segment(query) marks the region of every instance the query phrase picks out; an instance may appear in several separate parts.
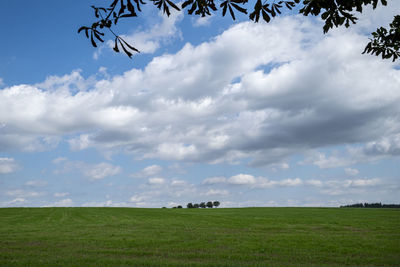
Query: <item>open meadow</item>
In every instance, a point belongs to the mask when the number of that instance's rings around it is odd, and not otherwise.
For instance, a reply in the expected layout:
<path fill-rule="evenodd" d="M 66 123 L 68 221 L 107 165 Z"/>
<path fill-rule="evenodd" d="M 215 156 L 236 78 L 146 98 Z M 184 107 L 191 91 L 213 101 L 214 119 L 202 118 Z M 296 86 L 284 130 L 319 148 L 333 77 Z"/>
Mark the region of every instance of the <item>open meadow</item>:
<path fill-rule="evenodd" d="M 102 265 L 191 266 L 367 266 L 400 266 L 400 209 L 306 208 L 174 209 L 100 208 L 2 208 L 0 212 L 0 266 L 55 266 L 64 265 L 73 266 Z"/>

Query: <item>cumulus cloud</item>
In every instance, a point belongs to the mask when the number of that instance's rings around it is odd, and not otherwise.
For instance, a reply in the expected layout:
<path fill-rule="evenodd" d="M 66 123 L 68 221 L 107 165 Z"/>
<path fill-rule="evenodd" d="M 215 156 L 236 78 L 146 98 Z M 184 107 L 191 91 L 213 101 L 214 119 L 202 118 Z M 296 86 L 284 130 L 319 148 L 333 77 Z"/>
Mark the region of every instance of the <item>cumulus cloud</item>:
<path fill-rule="evenodd" d="M 308 185 L 312 186 L 319 187 L 323 186 L 323 182 L 319 180 L 311 179 L 313 180 L 309 180 L 305 181 L 305 184 Z"/>
<path fill-rule="evenodd" d="M 227 182 L 228 184 L 239 185 L 249 185 L 257 183 L 256 182 L 256 178 L 255 180 L 254 176 L 246 174 L 239 174 L 234 176 L 233 176 L 228 179 Z"/>
<path fill-rule="evenodd" d="M 90 166 L 87 166 L 85 170 L 83 171 L 84 175 L 88 177 L 93 180 L 97 180 L 102 179 L 109 176 L 113 176 L 116 175 L 122 171 L 122 168 L 119 166 L 115 166 L 109 163 L 104 162 Z"/>
<path fill-rule="evenodd" d="M 350 168 L 345 168 L 345 172 L 347 175 L 354 176 L 358 174 L 359 174 L 359 170 L 358 169 Z"/>
<path fill-rule="evenodd" d="M 377 140 L 371 141 L 361 145 L 349 146 L 343 151 L 334 151 L 330 153 L 330 155 L 315 150 L 306 152 L 305 155 L 306 155 L 305 159 L 300 162 L 300 164 L 312 164 L 322 168 L 333 168 L 347 166 L 362 162 L 373 162 L 389 157 L 396 157 L 400 156 L 400 134 L 391 134 L 387 136 L 377 138 Z M 358 175 L 358 170 L 349 168 L 344 168 L 347 175 Z"/>
<path fill-rule="evenodd" d="M 118 166 L 112 164 L 107 162 L 103 162 L 95 164 L 90 164 L 85 162 L 79 161 L 70 161 L 67 159 L 62 158 L 62 160 L 58 160 L 61 158 L 57 158 L 56 161 L 61 163 L 56 163 L 58 168 L 54 172 L 55 174 L 75 172 L 78 172 L 89 178 L 91 180 L 99 180 L 103 179 L 107 177 L 116 175 L 122 172 L 122 167 Z M 54 159 L 53 162 L 54 164 Z"/>
<path fill-rule="evenodd" d="M 127 35 L 122 35 L 121 37 L 136 48 L 142 53 L 154 53 L 161 45 L 169 42 L 173 39 L 179 38 L 182 35 L 176 24 L 182 20 L 184 15 L 183 12 L 176 12 L 175 10 L 171 10 L 171 15 L 168 17 L 163 15 L 161 11 L 158 14 L 162 21 L 153 25 L 150 29 L 144 30 L 140 30 L 136 31 L 131 34 Z M 114 42 L 109 41 L 108 45 L 110 48 L 114 47 Z"/>
<path fill-rule="evenodd" d="M 219 177 L 211 177 L 207 178 L 202 181 L 202 185 L 207 185 L 207 186 L 220 184 L 225 185 L 248 186 L 252 188 L 264 188 L 281 187 L 285 187 L 298 186 L 303 185 L 303 181 L 299 178 L 290 179 L 276 180 L 271 180 L 267 178 L 263 177 L 255 177 L 249 174 L 239 174 L 229 177 L 231 178 Z"/>
<path fill-rule="evenodd" d="M 74 203 L 72 199 L 68 198 L 64 199 L 57 201 L 56 202 L 45 205 L 43 206 L 46 207 L 69 207 L 74 206 Z"/>
<path fill-rule="evenodd" d="M 11 173 L 17 170 L 18 169 L 18 165 L 17 164 L 13 158 L 0 158 L 0 174 L 4 174 Z"/>
<path fill-rule="evenodd" d="M 213 20 L 213 15 L 208 15 L 210 16 L 200 17 L 192 18 L 192 22 L 193 26 L 198 27 L 205 26 L 209 26 L 211 23 L 212 18 Z"/>
<path fill-rule="evenodd" d="M 24 206 L 22 205 L 28 201 L 24 198 L 20 197 L 17 198 L 13 199 L 9 201 L 1 202 L 0 201 L 0 206 L 3 207 L 10 207 L 14 206 L 18 207 L 19 206 Z"/>
<path fill-rule="evenodd" d="M 18 85 L 0 90 L 0 120 L 5 126 L 0 129 L 0 151 L 12 148 L 22 149 L 30 145 L 32 150 L 56 144 L 57 138 L 67 139 L 72 150 L 81 150 L 93 147 L 103 151 L 122 151 L 133 154 L 137 159 L 158 159 L 197 162 L 235 164 L 245 160 L 255 167 L 268 165 L 277 170 L 288 168 L 287 161 L 291 156 L 311 151 L 317 151 L 306 162 L 325 168 L 351 165 L 355 161 L 350 157 L 342 159 L 339 155 L 326 155 L 317 149 L 339 145 L 365 144 L 364 148 L 355 151 L 363 159 L 398 155 L 399 105 L 400 70 L 396 64 L 360 54 L 367 38 L 356 31 L 335 31 L 323 37 L 320 26 L 312 24 L 309 18 L 299 17 L 280 17 L 269 24 L 238 23 L 211 40 L 198 45 L 186 44 L 176 54 L 166 54 L 154 58 L 144 69 L 134 69 L 109 78 L 82 81 L 79 72 L 60 78 L 60 83 L 53 77 L 41 85 Z M 236 177 L 230 181 L 240 183 L 242 178 Z M 98 173 L 90 173 L 91 177 L 103 177 Z M 252 183 L 253 179 L 247 177 L 246 183 Z M 110 175 L 118 170 L 111 168 Z"/>
<path fill-rule="evenodd" d="M 57 164 L 59 164 L 68 160 L 66 157 L 58 157 L 54 159 L 53 158 L 52 163 Z"/>
<path fill-rule="evenodd" d="M 305 181 L 305 185 L 318 188 L 320 192 L 324 194 L 333 196 L 344 195 L 352 195 L 366 192 L 366 190 L 371 189 L 375 190 L 381 187 L 388 188 L 392 185 L 384 183 L 382 179 L 378 178 L 365 178 L 363 179 L 356 179 L 334 180 L 329 180 L 325 181 L 317 180 L 309 180 Z"/>
<path fill-rule="evenodd" d="M 132 206 L 131 203 L 125 202 L 116 202 L 111 200 L 108 200 L 104 201 L 98 201 L 86 202 L 80 205 L 83 207 L 128 207 Z"/>
<path fill-rule="evenodd" d="M 224 177 L 211 177 L 204 179 L 202 183 L 202 184 L 206 185 L 210 185 L 222 183 L 224 183 L 228 180 Z"/>
<path fill-rule="evenodd" d="M 227 190 L 211 189 L 207 191 L 202 195 L 207 196 L 225 196 L 229 195 L 229 191 Z"/>
<path fill-rule="evenodd" d="M 148 180 L 148 184 L 151 185 L 161 185 L 165 183 L 166 182 L 164 178 L 149 178 Z"/>
<path fill-rule="evenodd" d="M 24 184 L 27 186 L 34 187 L 43 187 L 47 185 L 48 184 L 47 181 L 41 180 L 30 180 L 32 181 L 28 181 Z"/>
<path fill-rule="evenodd" d="M 131 176 L 135 178 L 139 178 L 153 176 L 160 173 L 161 172 L 163 168 L 161 166 L 157 165 L 150 165 L 141 170 L 140 172 L 132 174 Z"/>
<path fill-rule="evenodd" d="M 24 198 L 24 199 L 28 198 L 32 198 L 39 197 L 46 195 L 46 193 L 45 192 L 27 191 L 19 189 L 15 189 L 17 190 L 9 190 L 5 192 L 6 195 L 19 198 Z"/>
<path fill-rule="evenodd" d="M 67 192 L 57 192 L 52 195 L 55 197 L 65 197 L 69 195 L 69 193 Z"/>

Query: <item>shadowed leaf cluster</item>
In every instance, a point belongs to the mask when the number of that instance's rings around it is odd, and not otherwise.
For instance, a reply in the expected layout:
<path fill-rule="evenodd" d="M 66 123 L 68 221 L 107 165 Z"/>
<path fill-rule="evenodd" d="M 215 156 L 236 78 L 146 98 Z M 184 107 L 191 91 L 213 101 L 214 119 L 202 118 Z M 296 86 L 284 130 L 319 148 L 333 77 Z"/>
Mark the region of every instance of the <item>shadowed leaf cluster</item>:
<path fill-rule="evenodd" d="M 379 3 L 385 6 L 387 5 L 387 0 L 275 0 L 254 0 L 250 4 L 248 0 L 222 0 L 218 3 L 214 0 L 187 0 L 182 3 L 180 9 L 177 4 L 170 0 L 150 0 L 154 6 L 170 17 L 171 13 L 170 8 L 180 11 L 186 8 L 189 15 L 197 15 L 202 17 L 209 16 L 218 11 L 218 5 L 221 10 L 221 15 L 224 16 L 229 12 L 230 17 L 236 21 L 237 13 L 247 15 L 249 19 L 255 22 L 259 22 L 260 18 L 266 22 L 270 22 L 271 19 L 281 14 L 284 9 L 292 10 L 296 8 L 300 14 L 318 16 L 324 21 L 323 32 L 326 33 L 334 27 L 344 26 L 349 27 L 357 22 L 356 13 L 362 13 L 364 7 L 372 5 L 375 10 Z M 134 52 L 140 53 L 138 49 L 129 44 L 112 30 L 113 25 L 115 26 L 121 18 L 130 18 L 138 16 L 138 12 L 142 12 L 142 6 L 146 4 L 143 0 L 112 0 L 110 6 L 106 7 L 99 7 L 93 6 L 95 18 L 99 21 L 94 22 L 90 27 L 86 26 L 79 27 L 78 33 L 84 31 L 86 36 L 94 47 L 97 47 L 96 41 L 103 42 L 104 29 L 108 29 L 115 37 L 115 41 L 114 52 L 120 52 L 120 46 L 125 54 L 131 58 Z M 372 33 L 373 38 L 366 47 L 363 53 L 367 53 L 378 56 L 381 54 L 383 59 L 389 59 L 393 57 L 393 61 L 397 60 L 400 55 L 400 15 L 394 17 L 389 30 L 383 27 L 379 28 L 376 32 Z M 250 11 L 246 5 L 250 5 Z"/>

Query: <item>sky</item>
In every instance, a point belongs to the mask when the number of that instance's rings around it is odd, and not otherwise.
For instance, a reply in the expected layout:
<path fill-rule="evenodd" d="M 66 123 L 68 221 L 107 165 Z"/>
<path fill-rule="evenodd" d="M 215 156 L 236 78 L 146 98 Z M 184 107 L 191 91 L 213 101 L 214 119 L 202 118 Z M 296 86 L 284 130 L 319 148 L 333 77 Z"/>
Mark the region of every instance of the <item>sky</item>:
<path fill-rule="evenodd" d="M 400 64 L 362 53 L 370 33 L 380 26 L 387 26 L 400 9 L 400 1 L 388 1 L 390 6 L 364 10 L 356 26 L 334 29 L 324 36 L 320 19 L 287 12 L 270 23 L 253 23 L 242 15 L 235 21 L 217 14 L 207 18 L 200 18 L 175 11 L 168 19 L 148 2 L 140 17 L 119 22 L 116 31 L 142 52 L 131 59 L 112 51 L 113 37 L 108 33 L 105 43 L 94 49 L 83 34 L 76 34 L 81 25 L 90 25 L 94 17 L 90 6 L 101 1 L 22 1 L 4 0 L 0 12 L 0 153 L 0 207 L 98 206 L 159 208 L 218 200 L 222 207 L 281 206 L 330 207 L 362 202 L 400 203 Z"/>

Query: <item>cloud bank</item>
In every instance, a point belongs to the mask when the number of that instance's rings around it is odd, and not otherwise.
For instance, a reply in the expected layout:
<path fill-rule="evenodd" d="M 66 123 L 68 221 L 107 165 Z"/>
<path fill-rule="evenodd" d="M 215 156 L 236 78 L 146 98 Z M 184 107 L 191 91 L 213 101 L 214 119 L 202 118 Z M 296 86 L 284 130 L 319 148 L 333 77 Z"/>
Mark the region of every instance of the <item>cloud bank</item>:
<path fill-rule="evenodd" d="M 360 160 L 366 157 L 380 157 L 398 155 L 400 124 L 399 114 L 400 86 L 400 72 L 397 65 L 372 56 L 360 55 L 366 38 L 354 31 L 337 30 L 326 36 L 321 36 L 320 27 L 301 17 L 282 17 L 269 24 L 239 23 L 208 42 L 195 46 L 188 43 L 175 54 L 167 54 L 154 58 L 143 70 L 134 69 L 107 79 L 83 78 L 78 71 L 62 77 L 51 77 L 42 84 L 34 85 L 17 85 L 0 90 L 0 151 L 21 150 L 35 151 L 54 148 L 61 141 L 67 141 L 72 150 L 81 150 L 93 147 L 102 151 L 124 151 L 142 159 L 160 159 L 214 163 L 224 162 L 235 163 L 248 158 L 253 166 L 283 164 L 292 155 L 330 146 L 349 144 L 361 144 L 357 151 Z M 86 175 L 94 178 L 119 172 L 116 168 Z M 309 161 L 326 168 L 324 155 L 319 160 Z M 4 173 L 10 167 L 2 167 Z M 336 163 L 341 167 L 348 164 Z"/>

